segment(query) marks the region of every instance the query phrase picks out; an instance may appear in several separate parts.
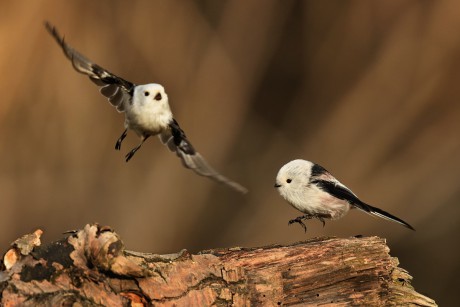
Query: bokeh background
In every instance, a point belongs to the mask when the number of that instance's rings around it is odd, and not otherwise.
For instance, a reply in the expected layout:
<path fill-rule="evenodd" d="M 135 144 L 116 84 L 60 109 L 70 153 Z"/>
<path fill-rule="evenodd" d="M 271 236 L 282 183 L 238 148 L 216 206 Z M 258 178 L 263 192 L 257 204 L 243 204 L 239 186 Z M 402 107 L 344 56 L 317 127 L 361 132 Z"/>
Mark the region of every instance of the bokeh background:
<path fill-rule="evenodd" d="M 80 228 L 90 221 L 112 226 L 121 236 L 129 249 L 148 252 L 169 253 L 185 248 L 193 252 L 212 247 L 257 246 L 275 243 L 287 244 L 317 236 L 376 235 L 387 238 L 392 253 L 413 276 L 415 289 L 450 307 L 458 301 L 460 199 L 460 3 L 456 1 L 33 1 L 3 1 L 0 12 L 0 144 L 1 250 L 5 250 L 14 239 L 39 227 L 45 230 L 44 240 L 48 242 L 60 238 L 63 231 Z M 249 188 L 250 193 L 244 196 L 182 168 L 180 161 L 155 138 L 149 140 L 129 163 L 124 163 L 124 154 L 139 142 L 133 132 L 129 134 L 120 152 L 114 150 L 115 142 L 123 130 L 123 115 L 116 112 L 88 79 L 74 71 L 62 52 L 43 28 L 44 19 L 54 23 L 69 43 L 95 62 L 124 78 L 138 84 L 156 82 L 165 85 L 174 114 L 191 141 L 216 169 Z M 310 221 L 307 235 L 296 225 L 287 227 L 287 221 L 299 215 L 273 189 L 275 175 L 283 164 L 295 158 L 304 158 L 322 164 L 363 199 L 406 220 L 418 230 L 414 233 L 398 225 L 356 212 L 323 228 L 320 222 Z"/>

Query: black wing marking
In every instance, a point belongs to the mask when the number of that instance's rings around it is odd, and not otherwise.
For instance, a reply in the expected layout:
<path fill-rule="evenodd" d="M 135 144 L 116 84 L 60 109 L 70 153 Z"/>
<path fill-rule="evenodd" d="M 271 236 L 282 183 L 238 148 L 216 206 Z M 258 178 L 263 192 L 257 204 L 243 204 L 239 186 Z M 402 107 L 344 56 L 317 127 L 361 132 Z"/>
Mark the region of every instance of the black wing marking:
<path fill-rule="evenodd" d="M 191 155 L 196 154 L 196 152 L 194 148 L 190 142 L 188 140 L 184 132 L 180 127 L 178 123 L 175 119 L 173 119 L 169 126 L 170 126 L 174 144 L 177 147 L 184 153 Z"/>
<path fill-rule="evenodd" d="M 131 103 L 133 92 L 135 86 L 136 85 L 115 75 L 98 65 L 92 62 L 70 46 L 65 42 L 64 37 L 60 36 L 56 28 L 46 21 L 45 26 L 47 30 L 61 47 L 65 55 L 71 62 L 76 71 L 89 76 L 90 80 L 94 82 L 97 85 L 103 87 L 99 90 L 119 112 L 123 112 L 126 102 Z"/>
<path fill-rule="evenodd" d="M 314 180 L 310 183 L 314 184 L 324 191 L 332 195 L 337 198 L 344 200 L 348 202 L 353 206 L 369 214 L 377 216 L 391 221 L 396 222 L 412 230 L 415 230 L 411 225 L 399 218 L 385 211 L 367 204 L 363 202 L 350 190 L 344 186 L 330 181 L 320 180 Z"/>
<path fill-rule="evenodd" d="M 330 181 L 318 179 L 317 180 L 313 180 L 309 183 L 314 184 L 324 191 L 339 199 L 345 200 L 351 204 L 360 203 L 362 203 L 361 202 L 353 192 L 344 186 L 331 181 Z"/>
<path fill-rule="evenodd" d="M 199 175 L 208 177 L 220 183 L 224 183 L 239 192 L 244 194 L 247 193 L 247 189 L 237 183 L 230 180 L 213 169 L 201 155 L 200 153 L 196 152 L 193 146 L 187 138 L 184 132 L 180 127 L 176 120 L 173 119 L 169 125 L 170 129 L 166 130 L 160 134 L 161 141 L 173 152 L 180 158 L 184 167 L 191 169 Z"/>
<path fill-rule="evenodd" d="M 311 177 L 317 177 L 324 174 L 328 174 L 328 171 L 324 168 L 321 166 L 317 164 L 313 164 L 311 171 Z"/>

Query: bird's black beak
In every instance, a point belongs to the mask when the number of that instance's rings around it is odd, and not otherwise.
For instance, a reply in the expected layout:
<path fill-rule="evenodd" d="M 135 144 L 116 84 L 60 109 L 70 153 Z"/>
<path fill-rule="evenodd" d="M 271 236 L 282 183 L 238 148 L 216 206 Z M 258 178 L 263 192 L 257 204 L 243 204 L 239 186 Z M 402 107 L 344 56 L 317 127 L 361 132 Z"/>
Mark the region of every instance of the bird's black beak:
<path fill-rule="evenodd" d="M 281 185 L 276 183 L 275 182 L 274 187 L 277 188 L 281 187 Z"/>

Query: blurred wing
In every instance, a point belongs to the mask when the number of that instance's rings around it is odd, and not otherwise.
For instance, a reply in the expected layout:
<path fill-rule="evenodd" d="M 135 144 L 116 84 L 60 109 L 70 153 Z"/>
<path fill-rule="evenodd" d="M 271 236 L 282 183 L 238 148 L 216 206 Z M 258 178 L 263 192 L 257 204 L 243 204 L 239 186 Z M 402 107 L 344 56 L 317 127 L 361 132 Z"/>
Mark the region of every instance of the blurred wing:
<path fill-rule="evenodd" d="M 375 207 L 369 205 L 363 202 L 349 189 L 338 181 L 334 182 L 327 180 L 316 179 L 311 182 L 323 190 L 337 198 L 345 200 L 350 203 L 353 207 L 357 208 L 369 214 L 395 222 L 396 222 L 412 230 L 415 230 L 411 225 L 395 216 L 385 211 Z"/>
<path fill-rule="evenodd" d="M 48 31 L 54 38 L 59 45 L 60 45 L 66 56 L 72 63 L 75 70 L 81 73 L 88 75 L 91 81 L 92 81 L 97 85 L 101 87 L 100 91 L 119 112 L 124 112 L 125 104 L 131 102 L 133 91 L 135 86 L 134 84 L 119 77 L 111 73 L 98 65 L 93 63 L 81 54 L 68 45 L 64 40 L 64 37 L 60 36 L 56 28 L 47 22 L 46 21 L 45 26 Z"/>
<path fill-rule="evenodd" d="M 163 143 L 182 160 L 184 167 L 191 169 L 199 175 L 208 177 L 218 182 L 223 183 L 243 194 L 247 193 L 247 189 L 237 183 L 230 180 L 213 169 L 199 153 L 195 151 L 192 145 L 187 139 L 185 134 L 178 124 L 176 120 L 173 120 L 169 125 L 170 129 L 166 130 L 160 134 L 160 138 Z"/>

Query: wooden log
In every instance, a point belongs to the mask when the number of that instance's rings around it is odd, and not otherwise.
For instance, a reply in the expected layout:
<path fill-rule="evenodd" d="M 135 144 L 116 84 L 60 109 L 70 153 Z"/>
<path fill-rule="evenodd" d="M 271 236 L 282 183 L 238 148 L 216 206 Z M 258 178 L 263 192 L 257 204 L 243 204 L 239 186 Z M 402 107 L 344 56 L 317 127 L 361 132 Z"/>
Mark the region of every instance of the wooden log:
<path fill-rule="evenodd" d="M 317 238 L 287 246 L 275 245 L 256 248 L 235 248 L 207 250 L 194 255 L 184 250 L 176 254 L 160 255 L 126 251 L 120 238 L 111 228 L 88 224 L 81 230 L 72 232 L 59 241 L 40 247 L 40 230 L 16 240 L 4 256 L 0 276 L 1 306 L 92 306 L 96 305 L 113 306 L 230 306 L 326 305 L 400 306 L 404 305 L 437 306 L 433 300 L 416 292 L 410 285 L 411 277 L 405 270 L 398 267 L 398 260 L 390 255 L 384 239 L 376 237 L 350 238 Z"/>

